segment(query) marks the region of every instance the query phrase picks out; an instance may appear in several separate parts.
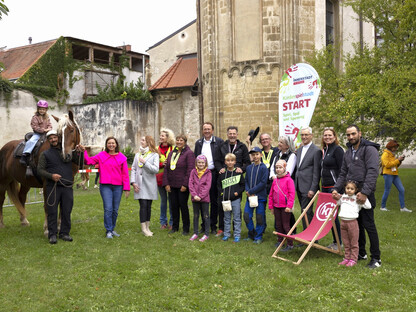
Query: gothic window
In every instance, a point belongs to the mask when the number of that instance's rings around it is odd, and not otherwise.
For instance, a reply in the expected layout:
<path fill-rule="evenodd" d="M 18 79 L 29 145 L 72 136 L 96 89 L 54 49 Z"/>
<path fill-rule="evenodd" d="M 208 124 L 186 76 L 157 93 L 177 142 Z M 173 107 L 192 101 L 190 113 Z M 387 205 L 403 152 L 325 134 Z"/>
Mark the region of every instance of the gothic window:
<path fill-rule="evenodd" d="M 326 45 L 334 44 L 335 40 L 335 12 L 334 8 L 335 8 L 333 1 L 327 0 L 326 1 Z"/>

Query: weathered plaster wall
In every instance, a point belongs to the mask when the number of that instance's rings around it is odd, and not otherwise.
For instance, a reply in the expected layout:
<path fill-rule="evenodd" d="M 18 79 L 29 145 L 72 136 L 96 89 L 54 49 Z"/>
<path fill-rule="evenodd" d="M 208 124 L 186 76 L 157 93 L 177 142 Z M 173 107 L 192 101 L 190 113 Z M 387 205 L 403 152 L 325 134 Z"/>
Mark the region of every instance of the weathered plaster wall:
<path fill-rule="evenodd" d="M 139 149 L 140 142 L 140 138 L 145 135 L 151 135 L 158 141 L 159 132 L 158 134 L 157 113 L 156 104 L 151 102 L 125 101 L 113 101 L 95 104 L 86 104 L 70 106 L 74 112 L 82 131 L 84 145 L 99 145 L 104 146 L 106 138 L 110 136 L 116 137 L 122 149 L 130 145 L 135 150 Z"/>

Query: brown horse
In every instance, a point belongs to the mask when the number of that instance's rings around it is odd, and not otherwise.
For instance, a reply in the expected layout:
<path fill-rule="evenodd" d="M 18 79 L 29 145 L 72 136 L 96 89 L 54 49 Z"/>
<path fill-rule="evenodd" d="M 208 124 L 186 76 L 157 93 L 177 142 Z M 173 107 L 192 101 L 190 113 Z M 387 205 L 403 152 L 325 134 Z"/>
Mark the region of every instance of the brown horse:
<path fill-rule="evenodd" d="M 14 140 L 5 144 L 0 151 L 0 228 L 4 227 L 3 216 L 3 205 L 5 198 L 6 190 L 10 199 L 16 207 L 20 215 L 21 225 L 28 226 L 29 222 L 26 217 L 26 213 L 25 204 L 28 191 L 33 187 L 38 188 L 44 187 L 44 184 L 39 182 L 34 176 L 26 177 L 26 166 L 20 164 L 19 159 L 12 156 L 15 149 L 22 140 Z M 58 123 L 58 127 L 57 131 L 62 143 L 63 158 L 67 160 L 71 160 L 72 152 L 81 140 L 81 135 L 80 130 L 74 118 L 72 111 L 70 111 L 62 119 L 52 116 Z M 40 153 L 44 151 L 50 147 L 49 141 L 45 141 L 41 147 L 37 155 L 35 155 L 35 163 L 37 164 Z M 73 177 L 77 172 L 79 167 L 73 164 Z M 47 231 L 46 214 L 46 205 L 45 208 L 45 219 L 44 230 Z M 46 192 L 44 189 L 44 198 L 46 199 Z"/>

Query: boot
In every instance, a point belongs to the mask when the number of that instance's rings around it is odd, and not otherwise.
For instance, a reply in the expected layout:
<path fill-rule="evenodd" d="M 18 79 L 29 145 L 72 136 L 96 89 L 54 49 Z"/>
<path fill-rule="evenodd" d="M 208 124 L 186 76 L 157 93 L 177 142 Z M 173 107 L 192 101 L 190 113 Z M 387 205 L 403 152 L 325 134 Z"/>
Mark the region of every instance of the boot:
<path fill-rule="evenodd" d="M 146 227 L 147 231 L 151 234 L 152 237 L 154 233 L 150 231 L 149 225 L 150 227 L 150 221 L 146 221 L 145 224 L 146 222 Z"/>
<path fill-rule="evenodd" d="M 30 154 L 26 153 L 22 154 L 22 155 L 19 161 L 22 165 L 27 166 L 28 164 L 28 160 L 29 160 L 28 158 Z"/>
<path fill-rule="evenodd" d="M 141 225 L 142 233 L 146 236 L 151 236 L 151 235 L 147 230 L 146 223 L 145 222 L 141 223 Z"/>

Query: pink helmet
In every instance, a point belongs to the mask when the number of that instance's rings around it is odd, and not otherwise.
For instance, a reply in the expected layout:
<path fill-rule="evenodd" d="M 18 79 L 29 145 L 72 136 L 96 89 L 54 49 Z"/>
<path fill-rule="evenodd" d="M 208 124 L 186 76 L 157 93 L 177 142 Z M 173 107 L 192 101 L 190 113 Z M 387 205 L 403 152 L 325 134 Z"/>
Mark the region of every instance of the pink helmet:
<path fill-rule="evenodd" d="M 39 102 L 38 100 L 37 107 L 45 108 L 48 108 L 48 102 L 44 100 L 40 100 Z"/>

